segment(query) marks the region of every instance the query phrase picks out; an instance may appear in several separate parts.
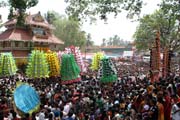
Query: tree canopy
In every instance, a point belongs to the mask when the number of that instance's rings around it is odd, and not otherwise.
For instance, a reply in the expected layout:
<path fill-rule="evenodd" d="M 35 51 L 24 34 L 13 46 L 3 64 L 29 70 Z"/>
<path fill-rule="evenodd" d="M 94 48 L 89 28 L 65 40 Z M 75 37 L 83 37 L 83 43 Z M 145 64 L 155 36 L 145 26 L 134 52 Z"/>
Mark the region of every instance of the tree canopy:
<path fill-rule="evenodd" d="M 176 18 L 177 16 L 170 13 L 165 13 L 165 11 L 161 9 L 159 10 L 154 12 L 153 14 L 144 16 L 141 20 L 140 18 L 140 23 L 134 35 L 136 46 L 139 50 L 145 50 L 149 48 L 151 46 L 155 39 L 155 32 L 160 31 L 161 48 L 167 47 L 173 50 L 174 51 L 176 51 L 180 49 L 180 42 L 179 22 Z"/>
<path fill-rule="evenodd" d="M 53 31 L 56 36 L 61 39 L 65 42 L 64 47 L 68 47 L 72 45 L 81 47 L 84 46 L 87 38 L 86 39 L 86 34 L 85 32 L 81 30 L 81 26 L 79 22 L 77 21 L 71 20 L 65 17 L 66 16 L 61 16 L 57 13 L 52 11 L 51 13 L 50 11 L 45 15 L 47 20 L 51 23 L 52 23 L 55 28 L 55 30 Z"/>
<path fill-rule="evenodd" d="M 101 18 L 100 19 L 106 20 L 109 13 L 114 13 L 115 16 L 123 10 L 129 11 L 128 12 L 128 17 L 132 17 L 134 15 L 139 15 L 143 4 L 143 0 L 64 0 L 67 4 L 68 2 L 68 6 L 66 9 L 66 13 L 73 18 L 77 19 L 75 20 L 80 20 L 88 18 L 94 19 L 96 14 L 97 15 Z"/>
<path fill-rule="evenodd" d="M 114 35 L 114 36 L 107 39 L 104 38 L 103 37 L 101 46 L 126 46 L 130 43 L 127 41 L 125 41 L 118 36 L 119 35 Z"/>
<path fill-rule="evenodd" d="M 21 26 L 24 25 L 24 22 L 26 9 L 28 9 L 36 5 L 37 5 L 38 1 L 39 0 L 9 0 L 8 2 L 10 6 L 10 12 L 8 18 L 9 19 L 13 19 L 11 18 L 16 17 L 15 15 L 14 17 L 14 12 L 16 11 L 18 15 L 17 18 L 17 25 Z"/>
<path fill-rule="evenodd" d="M 5 1 L 1 1 L 0 3 L 0 7 L 4 7 L 8 5 L 7 4 Z"/>

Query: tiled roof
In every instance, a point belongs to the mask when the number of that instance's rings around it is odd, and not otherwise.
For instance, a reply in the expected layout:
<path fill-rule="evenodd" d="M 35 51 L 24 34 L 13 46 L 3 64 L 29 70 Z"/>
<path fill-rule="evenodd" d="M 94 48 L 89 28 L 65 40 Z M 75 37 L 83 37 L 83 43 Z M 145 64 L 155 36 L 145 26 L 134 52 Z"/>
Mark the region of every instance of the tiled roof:
<path fill-rule="evenodd" d="M 17 20 L 15 19 L 11 20 L 10 20 L 4 23 L 3 25 L 6 26 L 14 24 L 18 23 L 17 22 Z"/>
<path fill-rule="evenodd" d="M 44 18 L 42 22 L 34 21 L 33 18 L 39 14 L 34 14 L 32 15 L 27 15 L 25 21 L 25 25 L 35 25 L 44 27 L 48 29 L 53 29 L 55 28 L 51 25 L 50 25 Z M 6 26 L 13 25 L 17 23 L 17 19 L 14 19 L 10 20 L 4 23 L 3 25 Z"/>
<path fill-rule="evenodd" d="M 64 42 L 56 37 L 57 36 L 52 35 L 48 35 L 47 40 L 46 38 L 42 38 L 30 35 L 30 34 L 27 30 L 23 29 L 9 29 L 5 31 L 1 34 L 0 35 L 0 41 L 8 41 L 6 40 L 15 41 L 27 41 L 40 42 L 44 42 L 56 44 L 64 44 Z"/>
<path fill-rule="evenodd" d="M 38 22 L 33 20 L 33 16 L 34 17 L 38 14 L 33 14 L 35 15 L 30 15 L 26 17 L 26 24 L 29 25 L 35 25 L 44 27 L 49 29 L 53 29 L 53 26 L 51 25 L 45 20 L 42 22 Z"/>
<path fill-rule="evenodd" d="M 10 29 L 5 31 L 1 34 L 0 35 L 0 41 L 12 40 L 16 40 L 14 41 L 19 40 L 17 41 L 21 40 L 19 41 L 25 41 L 33 39 L 32 38 L 26 30 L 20 29 Z"/>

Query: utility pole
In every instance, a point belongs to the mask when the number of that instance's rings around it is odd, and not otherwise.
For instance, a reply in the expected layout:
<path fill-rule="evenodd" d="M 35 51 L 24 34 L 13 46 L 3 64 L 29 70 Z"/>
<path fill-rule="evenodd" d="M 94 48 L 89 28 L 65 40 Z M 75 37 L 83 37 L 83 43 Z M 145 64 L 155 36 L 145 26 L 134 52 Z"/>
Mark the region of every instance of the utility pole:
<path fill-rule="evenodd" d="M 92 34 L 88 33 L 87 38 L 85 45 L 85 60 L 86 58 L 87 48 L 89 47 L 89 43 L 91 39 L 91 35 Z"/>

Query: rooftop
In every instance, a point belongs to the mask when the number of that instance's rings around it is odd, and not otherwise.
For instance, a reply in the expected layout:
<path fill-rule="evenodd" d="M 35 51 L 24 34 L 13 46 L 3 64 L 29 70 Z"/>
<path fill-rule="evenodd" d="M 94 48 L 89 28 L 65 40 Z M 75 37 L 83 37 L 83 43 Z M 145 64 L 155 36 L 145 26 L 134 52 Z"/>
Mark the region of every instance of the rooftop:
<path fill-rule="evenodd" d="M 52 34 L 51 30 L 53 29 L 52 25 L 47 22 L 41 15 L 40 12 L 39 13 L 31 15 L 32 14 L 28 14 L 26 17 L 25 22 L 25 26 L 28 26 L 23 28 L 16 27 L 17 19 L 14 19 L 10 20 L 3 24 L 7 29 L 8 30 L 6 30 L 0 34 L 0 41 L 25 41 L 40 42 L 44 42 L 56 44 L 63 44 L 65 43 L 54 35 Z M 31 27 L 32 26 L 34 27 Z"/>
<path fill-rule="evenodd" d="M 43 38 L 30 35 L 30 34 L 27 30 L 23 29 L 18 29 L 18 28 L 16 29 L 8 29 L 1 34 L 0 35 L 0 41 L 8 41 L 6 40 L 11 41 L 25 41 L 40 42 L 44 42 L 58 44 L 64 44 L 64 42 L 58 38 L 56 36 L 52 35 L 49 34 L 47 38 Z"/>
<path fill-rule="evenodd" d="M 51 25 L 41 16 L 40 11 L 39 13 L 31 15 L 32 14 L 27 14 L 26 18 L 25 19 L 25 25 L 34 25 L 41 26 L 47 29 L 54 29 L 52 25 Z M 14 19 L 10 20 L 4 23 L 3 25 L 6 27 L 10 26 L 11 25 L 15 25 L 17 23 L 17 19 Z"/>

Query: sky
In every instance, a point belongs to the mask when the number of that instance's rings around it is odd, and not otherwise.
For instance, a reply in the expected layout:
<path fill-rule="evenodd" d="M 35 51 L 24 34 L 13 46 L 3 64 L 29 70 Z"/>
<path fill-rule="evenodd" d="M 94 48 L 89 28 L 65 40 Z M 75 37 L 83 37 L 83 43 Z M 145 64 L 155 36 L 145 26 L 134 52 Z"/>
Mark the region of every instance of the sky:
<path fill-rule="evenodd" d="M 96 23 L 92 24 L 89 23 L 91 22 L 84 22 L 82 26 L 82 30 L 86 32 L 86 33 L 90 33 L 92 39 L 96 45 L 100 45 L 102 43 L 102 39 L 104 38 L 108 39 L 110 37 L 114 37 L 112 36 L 117 35 L 124 40 L 131 41 L 133 41 L 133 35 L 135 32 L 138 25 L 138 22 L 132 22 L 132 20 L 126 18 L 126 12 L 121 12 L 115 19 L 113 15 L 109 15 L 108 17 L 108 21 L 106 23 L 102 20 L 97 20 Z M 65 15 L 65 9 L 67 5 L 64 2 L 64 0 L 39 0 L 39 3 L 34 7 L 26 11 L 29 12 L 32 14 L 36 13 L 39 11 L 43 14 L 47 12 L 48 10 L 57 12 L 60 14 Z M 157 4 L 160 3 L 161 0 L 143 0 L 148 4 L 143 7 L 141 15 L 142 16 L 146 14 L 150 14 L 154 12 L 158 8 Z M 7 19 L 7 17 L 9 12 L 9 8 L 7 7 L 3 8 L 0 8 L 0 14 L 2 15 L 2 19 L 4 23 Z"/>

